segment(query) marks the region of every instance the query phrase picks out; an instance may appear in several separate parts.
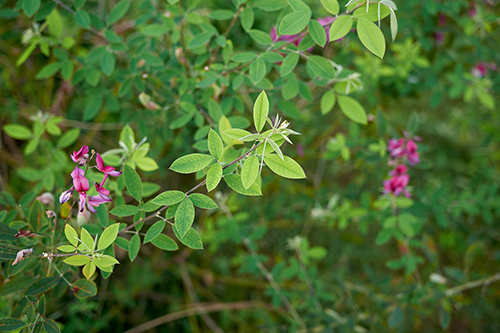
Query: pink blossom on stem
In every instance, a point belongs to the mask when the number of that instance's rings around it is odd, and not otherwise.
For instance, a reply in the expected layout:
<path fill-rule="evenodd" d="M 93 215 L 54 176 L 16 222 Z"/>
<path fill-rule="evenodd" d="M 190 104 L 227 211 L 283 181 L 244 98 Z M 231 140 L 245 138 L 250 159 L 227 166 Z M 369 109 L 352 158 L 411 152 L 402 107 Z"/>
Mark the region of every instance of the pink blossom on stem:
<path fill-rule="evenodd" d="M 89 149 L 87 145 L 84 145 L 78 152 L 74 151 L 73 152 L 72 156 L 71 154 L 70 156 L 73 161 L 73 162 L 77 163 L 81 166 L 82 166 L 86 163 L 88 159 L 88 155 Z"/>
<path fill-rule="evenodd" d="M 74 188 L 75 187 L 72 187 L 68 190 L 63 192 L 60 196 L 59 200 L 61 204 L 65 203 L 66 202 L 71 198 Z"/>
<path fill-rule="evenodd" d="M 388 150 L 391 154 L 390 153 L 391 157 L 400 157 L 404 156 L 404 145 L 405 139 L 403 138 L 399 138 L 401 139 L 390 139 L 388 145 Z"/>
<path fill-rule="evenodd" d="M 74 188 L 75 188 L 77 192 L 85 192 L 89 190 L 89 184 L 87 179 L 85 176 L 85 171 L 77 167 L 75 167 L 75 168 L 71 174 L 73 181 Z"/>
<path fill-rule="evenodd" d="M 79 211 L 82 212 L 84 211 L 85 205 L 86 200 L 87 196 L 86 192 L 80 192 L 79 197 L 80 201 L 79 206 L 80 207 Z"/>
<path fill-rule="evenodd" d="M 87 199 L 87 204 L 88 210 L 94 213 L 96 213 L 96 211 L 94 207 L 98 207 L 100 204 L 110 202 L 112 201 L 108 196 L 100 194 L 101 195 L 95 196 L 88 196 Z"/>
<path fill-rule="evenodd" d="M 418 146 L 417 145 L 413 140 L 409 139 L 406 144 L 406 148 L 405 153 L 407 158 L 410 165 L 413 166 L 419 163 L 420 163 L 419 153 L 417 151 Z"/>
<path fill-rule="evenodd" d="M 384 181 L 383 186 L 384 184 L 384 194 L 392 193 L 395 197 L 402 193 L 407 197 L 410 197 L 410 193 L 407 191 L 406 186 L 408 185 L 409 179 L 409 175 L 405 174 L 397 176 L 396 176 Z"/>
<path fill-rule="evenodd" d="M 95 187 L 97 192 L 100 194 L 108 196 L 110 193 L 110 191 L 104 188 L 104 184 L 108 176 L 109 175 L 105 174 L 104 178 L 100 184 L 99 183 L 95 183 Z"/>
<path fill-rule="evenodd" d="M 406 174 L 408 168 L 407 167 L 405 164 L 399 164 L 394 170 L 389 173 L 389 175 L 394 176 L 399 176 L 405 174 Z"/>
<path fill-rule="evenodd" d="M 101 157 L 99 153 L 97 153 L 96 157 L 96 161 L 98 170 L 106 174 L 108 174 L 115 177 L 120 176 L 122 173 L 123 172 L 115 171 L 115 168 L 111 166 L 104 166 L 104 162 L 102 157 Z"/>

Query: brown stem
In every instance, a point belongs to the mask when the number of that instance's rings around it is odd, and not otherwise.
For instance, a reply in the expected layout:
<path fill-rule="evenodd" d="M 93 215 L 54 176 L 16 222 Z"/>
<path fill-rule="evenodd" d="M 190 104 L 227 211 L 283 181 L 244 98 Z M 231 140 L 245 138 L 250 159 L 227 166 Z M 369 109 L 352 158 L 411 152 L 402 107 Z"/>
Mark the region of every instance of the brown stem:
<path fill-rule="evenodd" d="M 244 4 L 242 4 L 234 15 L 232 20 L 229 25 L 224 34 L 224 37 L 227 37 L 229 33 L 234 25 L 237 19 L 243 10 L 244 6 Z M 221 47 L 219 45 L 215 50 L 210 58 L 208 65 L 209 66 L 214 62 L 217 55 Z"/>

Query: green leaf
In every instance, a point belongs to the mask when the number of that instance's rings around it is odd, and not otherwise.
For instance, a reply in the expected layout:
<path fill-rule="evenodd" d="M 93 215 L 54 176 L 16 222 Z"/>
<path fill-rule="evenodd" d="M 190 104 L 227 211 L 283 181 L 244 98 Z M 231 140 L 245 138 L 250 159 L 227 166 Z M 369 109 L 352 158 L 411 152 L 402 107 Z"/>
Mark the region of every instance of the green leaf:
<path fill-rule="evenodd" d="M 85 246 L 84 247 L 88 252 L 93 251 L 95 245 L 95 241 L 90 234 L 86 228 L 81 228 L 81 230 L 80 239 Z"/>
<path fill-rule="evenodd" d="M 218 185 L 222 177 L 222 166 L 218 163 L 216 163 L 210 167 L 207 173 L 206 179 L 206 183 L 207 191 L 209 192 L 216 188 Z"/>
<path fill-rule="evenodd" d="M 44 329 L 48 332 L 46 333 L 59 333 L 61 332 L 56 322 L 52 319 L 45 319 L 44 323 L 43 324 Z"/>
<path fill-rule="evenodd" d="M 116 22 L 122 18 L 125 15 L 129 8 L 130 4 L 130 0 L 122 0 L 114 7 L 109 16 L 107 22 L 108 24 L 112 24 Z"/>
<path fill-rule="evenodd" d="M 71 226 L 68 224 L 66 224 L 65 227 L 64 232 L 67 239 L 73 246 L 77 247 L 79 242 L 78 238 L 79 238 L 77 233 L 75 229 Z"/>
<path fill-rule="evenodd" d="M 222 111 L 219 105 L 215 100 L 211 99 L 208 102 L 208 112 L 211 118 L 216 122 L 218 122 L 220 119 L 222 115 Z"/>
<path fill-rule="evenodd" d="M 277 154 L 264 155 L 264 160 L 267 166 L 276 174 L 285 178 L 296 179 L 300 179 L 307 178 L 302 168 L 298 163 L 288 156 L 284 156 L 284 160 L 283 161 Z"/>
<path fill-rule="evenodd" d="M 382 31 L 374 23 L 369 20 L 364 18 L 359 18 L 357 26 L 357 30 L 358 36 L 362 44 L 371 52 L 382 59 L 385 53 L 386 46 L 384 37 Z"/>
<path fill-rule="evenodd" d="M 45 292 L 55 287 L 59 282 L 59 276 L 55 277 L 56 276 L 54 276 L 50 277 L 42 278 L 36 281 L 28 287 L 24 293 L 26 295 L 37 295 Z"/>
<path fill-rule="evenodd" d="M 129 244 L 129 248 L 128 251 L 130 260 L 133 262 L 137 256 L 139 252 L 141 243 L 140 238 L 141 237 L 137 234 L 134 234 L 131 239 Z"/>
<path fill-rule="evenodd" d="M 86 263 L 82 269 L 82 272 L 86 279 L 89 280 L 93 275 L 95 273 L 96 267 L 95 263 L 91 262 Z"/>
<path fill-rule="evenodd" d="M 227 65 L 229 62 L 234 50 L 233 48 L 233 44 L 231 40 L 226 40 L 226 43 L 223 49 L 223 53 L 222 51 L 224 63 Z M 218 119 L 213 119 L 216 121 L 218 121 Z"/>
<path fill-rule="evenodd" d="M 233 11 L 225 9 L 219 9 L 210 13 L 209 16 L 210 17 L 217 20 L 227 20 L 232 18 L 235 14 Z"/>
<path fill-rule="evenodd" d="M 159 168 L 158 165 L 155 160 L 149 157 L 145 157 L 143 158 L 135 161 L 136 164 L 138 168 L 142 170 L 147 172 L 156 170 Z"/>
<path fill-rule="evenodd" d="M 312 38 L 315 42 L 317 44 L 321 46 L 322 47 L 324 47 L 327 41 L 327 37 L 326 34 L 325 29 L 319 22 L 315 20 L 311 20 L 309 24 L 309 32 Z"/>
<path fill-rule="evenodd" d="M 112 53 L 106 52 L 102 58 L 101 61 L 101 68 L 104 74 L 109 77 L 113 72 L 115 68 L 116 61 L 115 57 Z"/>
<path fill-rule="evenodd" d="M 30 225 L 35 232 L 38 232 L 43 223 L 43 219 L 45 212 L 43 204 L 38 200 L 36 200 L 31 207 L 29 217 L 29 221 Z"/>
<path fill-rule="evenodd" d="M 334 41 L 344 37 L 348 33 L 349 33 L 351 29 L 353 24 L 353 20 L 351 16 L 348 15 L 338 16 L 337 18 L 333 23 L 331 26 L 329 34 L 329 39 L 330 41 Z"/>
<path fill-rule="evenodd" d="M 90 16 L 86 11 L 82 10 L 79 11 L 75 13 L 75 19 L 78 25 L 79 25 L 85 29 L 90 29 L 91 24 L 91 20 Z"/>
<path fill-rule="evenodd" d="M 249 7 L 247 7 L 241 12 L 240 17 L 240 21 L 244 31 L 248 33 L 251 29 L 253 25 L 254 21 L 254 12 L 253 8 Z"/>
<path fill-rule="evenodd" d="M 279 26 L 279 35 L 294 35 L 299 33 L 308 25 L 311 15 L 311 11 L 295 11 L 285 16 L 282 20 Z"/>
<path fill-rule="evenodd" d="M 24 126 L 16 124 L 7 124 L 9 125 L 4 125 L 3 128 L 6 134 L 15 139 L 22 140 L 30 139 L 32 137 L 32 133 L 31 130 Z"/>
<path fill-rule="evenodd" d="M 104 205 L 100 205 L 97 207 L 95 207 L 97 216 L 101 225 L 105 227 L 107 227 L 109 223 L 109 219 L 108 210 L 107 206 L 103 204 Z"/>
<path fill-rule="evenodd" d="M 256 84 L 258 83 L 265 77 L 266 73 L 266 67 L 265 63 L 262 59 L 258 58 L 250 65 L 249 72 L 249 77 L 252 82 L 252 83 Z"/>
<path fill-rule="evenodd" d="M 254 104 L 253 111 L 253 115 L 255 127 L 258 132 L 260 132 L 264 126 L 269 112 L 269 102 L 266 94 L 263 90 L 259 95 Z"/>
<path fill-rule="evenodd" d="M 164 34 L 169 31 L 169 27 L 165 25 L 155 24 L 151 24 L 145 26 L 140 30 L 143 35 L 151 37 L 158 37 Z"/>
<path fill-rule="evenodd" d="M 83 111 L 83 119 L 84 121 L 88 121 L 96 117 L 100 110 L 103 104 L 103 97 L 89 97 L 88 96 L 86 105 Z"/>
<path fill-rule="evenodd" d="M 281 76 L 285 76 L 292 72 L 295 68 L 299 60 L 299 56 L 298 53 L 290 53 L 290 54 L 286 56 L 281 66 L 280 72 Z"/>
<path fill-rule="evenodd" d="M 283 56 L 277 53 L 271 52 L 265 52 L 260 55 L 260 57 L 261 59 L 267 62 L 275 63 L 280 62 L 281 62 L 284 60 Z"/>
<path fill-rule="evenodd" d="M 80 134 L 80 130 L 79 128 L 75 128 L 68 131 L 59 138 L 56 144 L 57 148 L 65 148 L 73 144 L 78 138 Z"/>
<path fill-rule="evenodd" d="M 121 216 L 119 217 L 125 216 L 129 216 L 134 215 L 139 212 L 139 208 L 137 206 L 127 205 L 122 205 L 114 208 L 110 211 L 110 213 L 116 216 Z"/>
<path fill-rule="evenodd" d="M 276 152 L 281 159 L 284 160 L 284 156 L 279 147 L 275 141 L 269 138 L 267 140 L 270 145 L 272 148 L 274 152 Z"/>
<path fill-rule="evenodd" d="M 175 190 L 170 190 L 172 191 L 167 191 L 160 194 L 154 198 L 151 202 L 155 204 L 164 206 L 168 206 L 176 204 L 180 202 L 186 198 L 186 196 L 183 192 Z"/>
<path fill-rule="evenodd" d="M 106 228 L 102 233 L 99 240 L 98 245 L 98 250 L 103 250 L 110 246 L 116 240 L 119 230 L 119 223 L 114 223 Z"/>
<path fill-rule="evenodd" d="M 229 129 L 224 131 L 223 133 L 227 136 L 235 140 L 241 140 L 241 138 L 251 135 L 252 133 L 249 132 L 245 130 L 234 128 L 233 129 Z"/>
<path fill-rule="evenodd" d="M 260 44 L 267 45 L 268 45 L 272 44 L 272 40 L 269 34 L 259 30 L 253 29 L 248 32 L 251 38 L 256 42 Z"/>
<path fill-rule="evenodd" d="M 320 0 L 321 3 L 325 9 L 327 11 L 331 14 L 337 16 L 339 12 L 339 5 L 337 0 Z"/>
<path fill-rule="evenodd" d="M 32 53 L 35 49 L 38 44 L 36 43 L 31 43 L 25 50 L 21 55 L 16 62 L 16 66 L 18 66 L 18 67 L 24 63 Z"/>
<path fill-rule="evenodd" d="M 222 141 L 219 135 L 212 129 L 210 129 L 208 136 L 208 146 L 210 153 L 216 160 L 220 160 L 222 156 L 223 150 L 224 149 Z"/>
<path fill-rule="evenodd" d="M 247 189 L 246 190 L 242 183 L 241 176 L 236 174 L 232 174 L 224 176 L 224 179 L 228 186 L 236 192 L 243 195 L 252 196 L 258 196 L 262 195 L 261 189 L 260 189 L 259 185 L 255 182 Z"/>
<path fill-rule="evenodd" d="M 97 287 L 95 283 L 91 281 L 84 279 L 80 279 L 73 283 L 73 292 L 74 290 L 76 296 L 80 298 L 83 298 L 95 296 L 97 293 Z"/>
<path fill-rule="evenodd" d="M 179 173 L 186 174 L 193 173 L 201 170 L 208 166 L 213 161 L 213 157 L 209 155 L 204 154 L 194 153 L 195 154 L 190 154 L 181 157 L 175 160 L 170 167 L 171 170 Z"/>
<path fill-rule="evenodd" d="M 22 5 L 23 3 L 23 10 L 25 14 L 29 17 L 36 13 L 40 6 L 41 2 L 41 0 L 23 0 Z"/>
<path fill-rule="evenodd" d="M 477 95 L 479 102 L 484 106 L 491 110 L 493 110 L 495 106 L 495 102 L 492 96 L 487 91 L 483 90 L 481 90 Z"/>
<path fill-rule="evenodd" d="M 152 243 L 152 244 L 159 248 L 163 250 L 170 251 L 174 251 L 178 249 L 178 246 L 175 241 L 171 238 L 164 234 L 160 234 L 150 242 Z"/>
<path fill-rule="evenodd" d="M 194 221 L 195 213 L 193 202 L 189 198 L 185 198 L 179 205 L 175 214 L 175 219 L 174 228 L 179 234 L 181 238 L 185 236 L 191 227 Z"/>
<path fill-rule="evenodd" d="M 333 108 L 335 105 L 336 99 L 335 95 L 332 91 L 328 90 L 322 96 L 320 104 L 321 111 L 322 115 L 328 114 Z"/>
<path fill-rule="evenodd" d="M 242 184 L 246 190 L 247 189 L 250 188 L 252 184 L 254 184 L 257 177 L 259 173 L 259 162 L 258 158 L 254 155 L 253 155 L 248 158 L 247 159 L 243 165 L 241 172 L 241 178 Z"/>
<path fill-rule="evenodd" d="M 198 193 L 194 193 L 189 196 L 189 198 L 195 206 L 196 206 L 203 209 L 214 209 L 218 208 L 217 204 L 209 197 L 203 194 Z"/>
<path fill-rule="evenodd" d="M 319 77 L 331 80 L 335 79 L 335 70 L 331 62 L 323 57 L 314 55 L 308 58 L 307 63 L 309 67 L 313 72 L 313 73 Z"/>
<path fill-rule="evenodd" d="M 124 167 L 123 173 L 125 184 L 128 190 L 134 199 L 135 199 L 140 202 L 142 199 L 142 192 L 143 192 L 142 188 L 142 184 L 140 176 L 137 173 L 132 167 L 126 164 Z"/>
<path fill-rule="evenodd" d="M 58 72 L 61 68 L 63 63 L 55 62 L 47 65 L 42 68 L 38 73 L 35 78 L 38 80 L 43 79 L 45 79 L 53 75 Z"/>
<path fill-rule="evenodd" d="M 144 238 L 143 243 L 145 244 L 153 240 L 161 234 L 165 227 L 166 223 L 164 220 L 160 220 L 151 226 L 148 230 Z"/>
<path fill-rule="evenodd" d="M 343 113 L 350 119 L 355 122 L 365 125 L 367 124 L 367 119 L 366 114 L 363 108 L 357 101 L 350 97 L 346 96 L 338 96 L 338 103 Z"/>
<path fill-rule="evenodd" d="M 396 15 L 394 11 L 392 10 L 391 9 L 390 17 L 390 21 L 391 33 L 392 41 L 394 42 L 397 35 L 398 29 L 398 24 Z"/>
<path fill-rule="evenodd" d="M 27 324 L 23 321 L 15 318 L 3 318 L 1 319 L 0 320 L 0 332 L 10 332 L 21 328 L 25 326 Z"/>
<path fill-rule="evenodd" d="M 191 228 L 189 230 L 185 235 L 184 237 L 180 237 L 180 235 L 176 228 L 173 228 L 174 233 L 176 236 L 181 242 L 183 244 L 193 249 L 203 249 L 203 246 L 201 238 L 198 233 L 195 229 Z"/>
<path fill-rule="evenodd" d="M 244 63 L 250 62 L 250 61 L 254 60 L 257 56 L 255 53 L 251 52 L 241 52 L 232 56 L 231 60 L 235 62 Z"/>
<path fill-rule="evenodd" d="M 57 9 L 55 9 L 50 13 L 52 14 L 48 15 L 46 21 L 48 25 L 50 31 L 52 35 L 58 38 L 62 37 L 62 35 L 64 28 L 64 23 Z"/>
<path fill-rule="evenodd" d="M 385 4 L 389 4 L 387 0 L 386 2 L 382 2 L 383 6 L 382 6 L 377 3 L 373 3 L 369 5 L 368 12 L 365 5 L 357 9 L 353 14 L 353 18 L 359 19 L 363 18 L 373 22 L 379 21 L 379 15 L 381 20 L 386 17 L 390 14 L 390 8 Z"/>
<path fill-rule="evenodd" d="M 204 32 L 206 33 L 202 33 L 195 35 L 195 37 L 189 42 L 188 46 L 188 49 L 195 49 L 205 44 L 212 38 L 213 34 L 213 32 Z"/>
<path fill-rule="evenodd" d="M 93 260 L 93 261 L 100 269 L 112 266 L 116 264 L 119 264 L 119 261 L 115 258 L 109 255 L 100 255 L 102 256 L 95 257 Z"/>

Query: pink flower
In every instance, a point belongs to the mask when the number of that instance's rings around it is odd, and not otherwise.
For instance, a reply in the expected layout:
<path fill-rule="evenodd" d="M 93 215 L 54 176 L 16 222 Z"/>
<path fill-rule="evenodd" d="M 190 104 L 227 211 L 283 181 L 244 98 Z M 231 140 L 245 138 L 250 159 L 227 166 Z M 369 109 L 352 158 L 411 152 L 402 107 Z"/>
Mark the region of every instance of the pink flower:
<path fill-rule="evenodd" d="M 94 213 L 96 213 L 96 211 L 94 207 L 98 207 L 100 204 L 110 202 L 112 201 L 108 196 L 100 194 L 101 195 L 95 196 L 88 196 L 87 199 L 87 204 L 88 210 Z"/>
<path fill-rule="evenodd" d="M 385 181 L 384 182 L 384 194 L 390 193 L 394 195 L 395 196 L 397 196 L 402 193 L 407 197 L 410 197 L 410 193 L 406 190 L 406 186 L 408 185 L 409 179 L 409 175 L 405 174 L 402 175 L 396 176 L 395 176 Z"/>
<path fill-rule="evenodd" d="M 419 163 L 420 163 L 419 153 L 417 151 L 418 146 L 417 145 L 413 140 L 409 139 L 406 144 L 406 148 L 405 153 L 407 158 L 410 165 L 413 166 Z"/>
<path fill-rule="evenodd" d="M 477 12 L 475 3 L 474 2 L 470 2 L 470 6 L 468 14 L 469 17 L 471 17 L 475 16 Z"/>
<path fill-rule="evenodd" d="M 115 177 L 120 176 L 122 173 L 123 172 L 115 171 L 115 168 L 111 166 L 104 166 L 104 162 L 102 157 L 101 157 L 99 153 L 97 153 L 96 160 L 98 170 L 106 174 L 107 175 L 108 174 Z"/>
<path fill-rule="evenodd" d="M 103 187 L 108 175 L 106 173 L 103 180 L 99 185 L 99 183 L 95 183 L 95 185 L 96 191 L 100 194 L 107 196 L 110 194 L 110 193 L 111 192 Z"/>
<path fill-rule="evenodd" d="M 435 35 L 435 39 L 438 45 L 442 45 L 444 42 L 444 34 L 441 32 L 436 32 Z"/>
<path fill-rule="evenodd" d="M 86 192 L 80 192 L 79 196 L 80 202 L 79 207 L 80 207 L 79 211 L 82 212 L 84 211 L 85 205 L 86 200 L 87 196 Z"/>
<path fill-rule="evenodd" d="M 77 192 L 85 192 L 89 190 L 89 184 L 87 178 L 83 175 L 85 175 L 85 171 L 77 167 L 75 167 L 75 168 L 71 174 L 71 175 L 73 179 L 73 185 Z"/>
<path fill-rule="evenodd" d="M 438 20 L 439 26 L 444 27 L 446 24 L 446 16 L 444 14 L 440 14 L 439 17 L 439 22 Z"/>
<path fill-rule="evenodd" d="M 472 68 L 471 73 L 474 77 L 479 78 L 486 76 L 489 70 L 491 70 L 495 71 L 497 68 L 496 64 L 492 63 L 489 63 L 481 62 L 477 64 Z"/>
<path fill-rule="evenodd" d="M 73 161 L 73 162 L 77 163 L 81 166 L 85 165 L 88 159 L 88 155 L 89 149 L 87 145 L 84 145 L 78 152 L 74 151 L 73 152 L 72 156 L 71 154 L 70 156 Z"/>
<path fill-rule="evenodd" d="M 60 196 L 59 200 L 61 204 L 65 203 L 66 202 L 71 198 L 74 188 L 75 187 L 72 187 L 68 190 L 63 192 Z"/>
<path fill-rule="evenodd" d="M 399 176 L 405 174 L 406 174 L 408 168 L 407 167 L 405 164 L 399 164 L 394 170 L 389 173 L 389 175 L 394 176 Z"/>
<path fill-rule="evenodd" d="M 405 139 L 403 138 L 399 138 L 401 139 L 390 139 L 388 145 L 388 150 L 391 154 L 391 157 L 400 157 L 404 156 L 404 145 Z"/>

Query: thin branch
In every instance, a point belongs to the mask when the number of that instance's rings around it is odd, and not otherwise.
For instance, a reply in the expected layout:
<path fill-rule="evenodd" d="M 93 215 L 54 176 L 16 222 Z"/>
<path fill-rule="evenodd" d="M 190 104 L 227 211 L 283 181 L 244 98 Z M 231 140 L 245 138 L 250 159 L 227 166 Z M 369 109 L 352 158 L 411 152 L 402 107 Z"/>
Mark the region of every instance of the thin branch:
<path fill-rule="evenodd" d="M 500 273 L 496 273 L 496 274 L 487 278 L 469 282 L 465 284 L 456 287 L 450 288 L 445 291 L 445 296 L 449 297 L 467 290 L 475 288 L 482 286 L 489 286 L 491 283 L 496 282 L 500 280 Z"/>
<path fill-rule="evenodd" d="M 207 304 L 201 303 L 192 308 L 168 314 L 142 324 L 127 331 L 124 333 L 138 333 L 150 330 L 160 325 L 180 319 L 204 313 L 210 313 L 228 310 L 234 310 L 252 308 L 264 308 L 269 310 L 273 310 L 272 305 L 259 301 L 241 301 L 243 302 L 225 303 L 211 303 Z"/>

